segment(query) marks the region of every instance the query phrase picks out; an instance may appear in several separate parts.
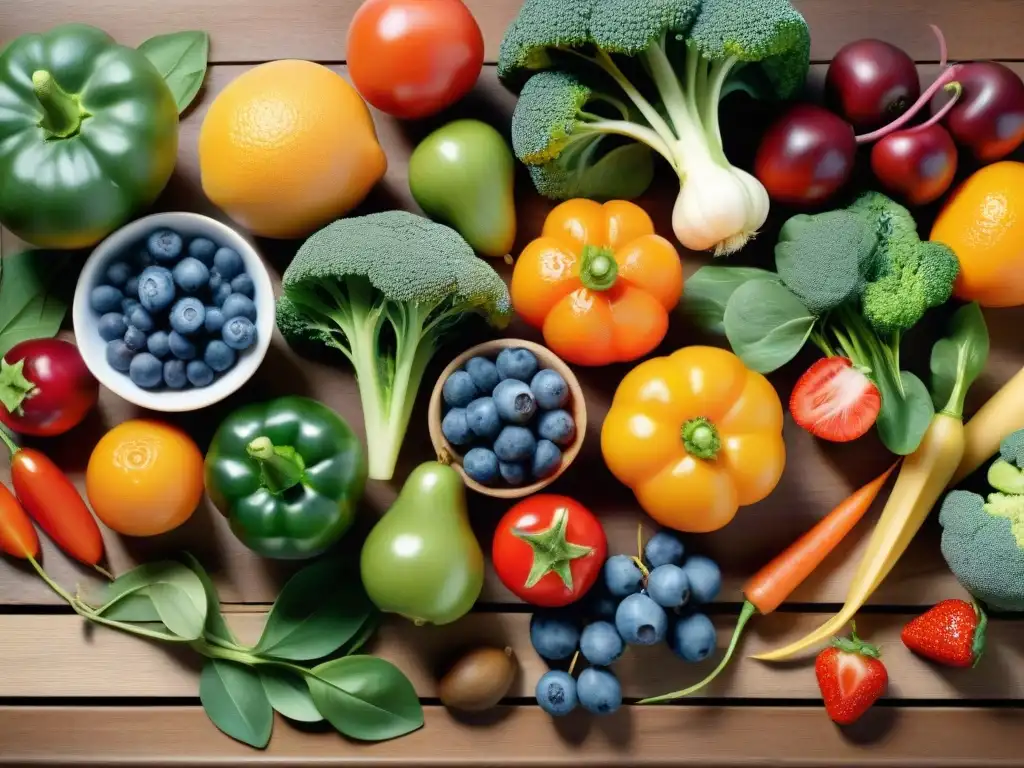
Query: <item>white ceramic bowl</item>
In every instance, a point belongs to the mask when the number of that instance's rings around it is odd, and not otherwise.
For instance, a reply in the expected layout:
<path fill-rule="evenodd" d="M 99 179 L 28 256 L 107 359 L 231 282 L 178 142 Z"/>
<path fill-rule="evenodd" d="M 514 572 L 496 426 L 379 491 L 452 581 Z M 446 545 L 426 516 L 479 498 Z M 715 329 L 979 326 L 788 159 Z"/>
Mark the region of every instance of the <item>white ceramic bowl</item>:
<path fill-rule="evenodd" d="M 235 230 L 209 217 L 189 212 L 169 212 L 153 214 L 129 223 L 109 236 L 96 247 L 84 265 L 76 287 L 73 305 L 73 323 L 77 345 L 88 368 L 98 381 L 123 399 L 147 409 L 165 412 L 195 411 L 211 405 L 231 395 L 250 379 L 262 362 L 269 347 L 275 323 L 275 304 L 270 277 L 253 245 Z M 254 301 L 257 311 L 255 344 L 239 355 L 235 365 L 206 387 L 177 390 L 146 390 L 134 384 L 127 374 L 114 370 L 106 361 L 106 344 L 98 332 L 99 315 L 89 305 L 90 290 L 100 283 L 106 268 L 154 231 L 165 227 L 179 233 L 186 239 L 200 236 L 209 238 L 219 246 L 230 247 L 239 253 L 254 284 Z"/>

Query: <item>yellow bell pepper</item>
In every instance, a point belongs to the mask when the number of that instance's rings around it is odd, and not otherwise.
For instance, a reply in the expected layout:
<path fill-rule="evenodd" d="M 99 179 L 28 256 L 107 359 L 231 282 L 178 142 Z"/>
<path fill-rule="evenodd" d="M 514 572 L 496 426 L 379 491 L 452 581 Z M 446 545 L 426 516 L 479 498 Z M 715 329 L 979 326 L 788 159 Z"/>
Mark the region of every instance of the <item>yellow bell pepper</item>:
<path fill-rule="evenodd" d="M 739 508 L 761 501 L 775 489 L 785 467 L 785 449 L 782 436 L 783 410 L 778 394 L 764 376 L 746 368 L 737 356 L 727 350 L 690 345 L 666 357 L 653 358 L 636 366 L 620 383 L 601 432 L 602 454 L 611 473 L 633 490 L 641 507 L 661 525 L 685 532 L 710 532 L 729 524 Z"/>

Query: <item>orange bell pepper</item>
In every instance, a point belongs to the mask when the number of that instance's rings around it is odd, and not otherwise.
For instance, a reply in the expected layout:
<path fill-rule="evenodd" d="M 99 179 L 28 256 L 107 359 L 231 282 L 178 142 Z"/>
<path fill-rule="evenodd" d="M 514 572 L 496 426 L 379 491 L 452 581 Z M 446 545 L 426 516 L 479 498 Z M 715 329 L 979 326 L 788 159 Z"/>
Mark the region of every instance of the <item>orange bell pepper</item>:
<path fill-rule="evenodd" d="M 541 236 L 526 247 L 516 263 L 510 285 L 514 309 L 527 324 L 541 329 L 548 348 L 570 363 L 592 366 L 631 361 L 650 353 L 663 339 L 668 329 L 669 313 L 679 302 L 683 288 L 683 272 L 678 252 L 669 241 L 655 234 L 651 218 L 638 206 L 625 200 L 602 203 L 576 198 L 560 204 L 547 216 Z"/>
<path fill-rule="evenodd" d="M 690 345 L 668 356 L 646 360 L 627 374 L 618 387 L 601 432 L 601 448 L 607 466 L 618 479 L 632 489 L 641 507 L 661 525 L 685 532 L 703 533 L 720 529 L 732 520 L 739 507 L 756 503 L 774 491 L 785 467 L 785 449 L 782 435 L 783 411 L 777 392 L 763 375 L 747 369 L 734 353 L 718 348 Z"/>

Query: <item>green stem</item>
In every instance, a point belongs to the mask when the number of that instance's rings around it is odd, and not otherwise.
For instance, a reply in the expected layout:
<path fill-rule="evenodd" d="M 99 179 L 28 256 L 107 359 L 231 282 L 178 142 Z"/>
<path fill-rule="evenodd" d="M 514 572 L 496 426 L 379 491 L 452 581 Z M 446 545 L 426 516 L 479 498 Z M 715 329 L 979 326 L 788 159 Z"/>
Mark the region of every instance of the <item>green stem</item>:
<path fill-rule="evenodd" d="M 709 145 L 720 162 L 726 163 L 720 129 L 719 116 L 719 108 L 723 86 L 739 59 L 734 56 L 726 59 L 717 61 L 712 64 L 709 71 L 707 91 L 704 95 L 704 104 L 701 123 L 702 122 Z"/>
<path fill-rule="evenodd" d="M 836 357 L 836 351 L 823 333 L 821 333 L 819 329 L 815 329 L 810 335 L 810 339 L 813 344 L 815 344 L 825 357 Z"/>
<path fill-rule="evenodd" d="M 668 58 L 665 47 L 667 41 L 664 34 L 661 40 L 651 45 L 642 56 L 649 69 L 653 81 L 660 95 L 666 111 L 675 129 L 676 136 L 681 138 L 692 129 L 693 120 L 687 108 L 687 99 L 677 74 Z"/>
<path fill-rule="evenodd" d="M 675 168 L 676 160 L 670 147 L 657 132 L 643 125 L 623 120 L 614 120 L 601 118 L 593 122 L 585 122 L 577 126 L 575 133 L 593 133 L 612 134 L 626 137 L 647 145 L 653 149 Z"/>
<path fill-rule="evenodd" d="M 9 450 L 11 457 L 12 457 L 21 449 L 13 441 L 5 428 L 0 427 L 0 440 Z"/>
<path fill-rule="evenodd" d="M 615 284 L 618 274 L 618 265 L 611 249 L 587 245 L 582 252 L 581 263 L 579 275 L 581 281 L 586 288 L 595 291 L 607 291 Z"/>
<path fill-rule="evenodd" d="M 43 117 L 39 124 L 51 138 L 63 139 L 77 134 L 84 119 L 91 115 L 83 109 L 78 98 L 65 92 L 56 82 L 47 70 L 37 70 L 31 76 L 34 94 L 43 112 Z"/>
<path fill-rule="evenodd" d="M 699 417 L 687 421 L 682 427 L 681 436 L 685 450 L 693 457 L 705 460 L 711 460 L 715 458 L 721 446 L 720 438 L 715 427 L 707 418 Z"/>
<path fill-rule="evenodd" d="M 311 676 L 316 676 L 311 670 L 288 662 L 266 658 L 240 650 L 216 647 L 201 639 L 189 644 L 195 651 L 208 658 L 232 661 L 249 666 L 261 666 L 274 667 L 295 673 L 304 677 Z"/>
<path fill-rule="evenodd" d="M 292 446 L 275 446 L 267 436 L 260 436 L 250 441 L 246 447 L 246 452 L 249 457 L 257 461 L 260 465 L 262 484 L 271 494 L 278 495 L 299 484 L 303 479 L 306 468 L 301 456 Z"/>

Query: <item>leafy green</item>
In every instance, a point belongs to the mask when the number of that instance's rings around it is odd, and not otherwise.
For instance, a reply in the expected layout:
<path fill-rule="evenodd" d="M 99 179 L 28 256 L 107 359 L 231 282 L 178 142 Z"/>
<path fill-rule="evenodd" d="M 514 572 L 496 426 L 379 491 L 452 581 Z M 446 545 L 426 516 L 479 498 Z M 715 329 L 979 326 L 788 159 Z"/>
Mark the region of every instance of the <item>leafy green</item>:
<path fill-rule="evenodd" d="M 788 362 L 799 353 L 813 330 L 816 320 L 795 295 L 779 281 L 756 279 L 747 281 L 736 289 L 727 305 L 724 317 L 725 332 L 733 350 L 750 369 L 763 373 L 770 373 Z"/>
<path fill-rule="evenodd" d="M 750 267 L 730 267 L 704 266 L 697 270 L 687 281 L 680 310 L 701 329 L 709 332 L 721 334 L 725 334 L 724 317 L 729 300 L 737 288 L 752 280 L 778 280 L 778 275 L 767 270 Z"/>
<path fill-rule="evenodd" d="M 220 610 L 219 598 L 212 580 L 206 570 L 192 554 L 184 553 L 184 559 L 186 563 L 199 579 L 202 584 L 206 599 L 206 618 L 204 630 L 204 634 L 207 639 L 220 641 L 229 645 L 237 645 L 237 641 L 227 624 Z"/>
<path fill-rule="evenodd" d="M 131 598 L 132 602 L 124 610 L 130 609 L 131 619 L 125 618 L 125 613 L 120 613 L 122 621 L 151 621 L 150 614 L 142 606 L 140 598 L 146 598 L 151 602 L 157 617 L 169 630 L 183 640 L 190 641 L 198 639 L 203 633 L 207 609 L 206 595 L 199 577 L 187 566 L 175 561 L 163 561 L 139 566 L 118 578 L 107 587 L 104 603 L 96 612 L 103 617 L 125 599 Z"/>
<path fill-rule="evenodd" d="M 273 726 L 273 712 L 259 675 L 254 669 L 243 664 L 221 659 L 212 658 L 207 660 L 200 675 L 199 696 L 205 712 L 216 727 L 232 738 L 257 748 L 265 748 L 269 742 Z"/>
<path fill-rule="evenodd" d="M 157 36 L 146 40 L 138 48 L 153 64 L 167 83 L 175 99 L 180 115 L 191 104 L 201 87 L 207 71 L 210 41 L 209 34 L 201 31 L 185 31 Z"/>
<path fill-rule="evenodd" d="M 888 375 L 873 377 L 881 395 L 881 408 L 876 424 L 879 437 L 888 450 L 898 455 L 908 455 L 917 449 L 934 415 L 931 398 L 925 384 L 915 375 L 906 371 L 900 371 L 902 393 Z"/>
<path fill-rule="evenodd" d="M 66 266 L 69 256 L 45 251 L 27 251 L 3 258 L 4 271 L 0 275 L 0 358 L 17 344 L 29 339 L 54 337 L 59 331 L 67 310 L 67 304 L 57 290 L 67 273 Z"/>
<path fill-rule="evenodd" d="M 980 307 L 975 301 L 958 309 L 952 317 L 948 336 L 936 342 L 932 350 L 930 365 L 933 378 L 933 395 L 936 407 L 944 413 L 961 419 L 967 391 L 983 370 L 988 357 L 990 344 L 986 323 Z"/>
<path fill-rule="evenodd" d="M 289 719 L 301 722 L 318 722 L 324 719 L 317 709 L 304 677 L 290 670 L 272 667 L 261 667 L 259 673 L 264 689 L 273 709 Z"/>

